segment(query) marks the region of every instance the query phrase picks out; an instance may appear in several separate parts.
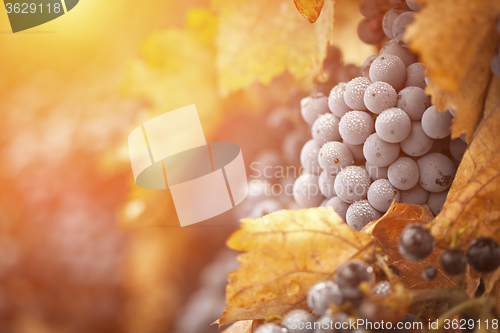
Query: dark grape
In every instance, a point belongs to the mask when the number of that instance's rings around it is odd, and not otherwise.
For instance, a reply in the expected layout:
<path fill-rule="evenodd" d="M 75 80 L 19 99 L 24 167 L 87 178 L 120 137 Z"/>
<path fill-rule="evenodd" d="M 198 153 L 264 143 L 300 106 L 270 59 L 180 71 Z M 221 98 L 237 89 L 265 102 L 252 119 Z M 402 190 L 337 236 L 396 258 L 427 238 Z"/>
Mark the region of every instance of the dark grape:
<path fill-rule="evenodd" d="M 426 280 L 431 280 L 435 278 L 437 274 L 437 269 L 433 266 L 427 266 L 422 272 L 422 277 Z"/>
<path fill-rule="evenodd" d="M 441 257 L 441 264 L 445 272 L 451 275 L 457 275 L 462 273 L 465 271 L 467 262 L 463 252 L 458 249 L 452 248 L 444 251 Z"/>
<path fill-rule="evenodd" d="M 471 267 L 477 271 L 482 273 L 486 273 L 491 272 L 497 269 L 500 265 L 500 247 L 496 241 L 491 238 L 485 237 L 480 237 L 471 242 L 466 253 L 467 261 Z"/>
<path fill-rule="evenodd" d="M 434 248 L 435 242 L 434 238 L 429 231 L 422 226 L 417 224 L 414 224 L 409 226 L 405 227 L 401 233 L 399 239 L 398 246 L 399 250 L 403 255 L 412 260 L 418 261 L 423 259 L 430 255 Z"/>
<path fill-rule="evenodd" d="M 373 280 L 373 269 L 369 265 L 362 261 L 358 260 L 350 260 L 341 266 L 337 271 L 335 275 L 335 282 L 342 288 L 357 288 L 359 284 L 365 281 L 369 282 Z"/>

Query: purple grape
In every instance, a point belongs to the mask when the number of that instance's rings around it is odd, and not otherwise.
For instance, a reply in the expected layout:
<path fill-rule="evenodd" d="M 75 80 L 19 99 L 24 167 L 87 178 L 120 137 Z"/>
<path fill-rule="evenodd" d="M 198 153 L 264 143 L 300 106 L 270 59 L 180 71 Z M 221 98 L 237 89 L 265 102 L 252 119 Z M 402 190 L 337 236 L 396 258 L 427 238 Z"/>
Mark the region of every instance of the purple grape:
<path fill-rule="evenodd" d="M 433 193 L 429 193 L 428 201 L 427 204 L 432 213 L 436 216 L 439 214 L 446 200 L 447 194 L 448 196 L 448 191 L 443 191 L 445 192 Z"/>
<path fill-rule="evenodd" d="M 450 140 L 450 144 L 449 146 L 450 152 L 453 158 L 458 161 L 462 161 L 461 160 L 468 146 L 464 141 L 459 138 L 452 140 Z"/>
<path fill-rule="evenodd" d="M 319 115 L 327 113 L 329 110 L 328 103 L 328 99 L 322 94 L 318 94 L 311 96 L 307 97 L 301 100 L 301 113 L 303 118 L 307 123 L 312 125 L 313 123 Z"/>
<path fill-rule="evenodd" d="M 407 25 L 411 24 L 414 20 L 414 13 L 410 11 L 403 13 L 396 18 L 393 23 L 392 31 L 394 38 L 397 42 L 401 42 L 403 40 L 403 36 L 406 29 Z"/>
<path fill-rule="evenodd" d="M 393 163 L 389 166 L 388 171 L 388 178 L 392 185 L 396 188 L 400 190 L 408 190 L 414 187 L 418 183 L 419 179 L 419 168 L 416 162 L 410 158 L 406 157 L 400 157 Z"/>
<path fill-rule="evenodd" d="M 430 137 L 434 139 L 441 139 L 446 137 L 450 135 L 451 131 L 450 129 L 452 117 L 450 113 L 445 111 L 437 112 L 436 107 L 431 105 L 424 113 L 421 121 L 424 132 Z"/>
<path fill-rule="evenodd" d="M 388 177 L 387 175 L 388 167 L 379 167 L 372 165 L 367 161 L 366 160 L 365 167 L 365 168 L 373 181 L 380 179 L 387 179 Z"/>
<path fill-rule="evenodd" d="M 322 194 L 324 196 L 328 199 L 327 200 L 335 196 L 336 196 L 336 194 L 334 190 L 334 186 L 335 176 L 330 175 L 330 174 L 325 171 L 322 171 L 319 177 L 318 182 L 319 187 Z"/>
<path fill-rule="evenodd" d="M 387 142 L 394 143 L 398 143 L 402 141 L 407 138 L 411 131 L 412 126 L 411 121 L 408 115 L 402 109 L 398 108 L 391 108 L 384 111 L 378 116 L 376 120 L 375 125 L 376 132 L 381 139 Z"/>
<path fill-rule="evenodd" d="M 370 80 L 364 77 L 360 76 L 353 79 L 348 82 L 345 88 L 344 94 L 344 98 L 346 105 L 355 110 L 367 110 L 367 109 L 364 103 L 364 94 L 367 87 L 371 84 Z"/>
<path fill-rule="evenodd" d="M 373 83 L 368 86 L 365 92 L 364 97 L 364 102 L 369 111 L 378 114 L 385 110 L 396 106 L 398 101 L 398 95 L 395 89 L 391 85 L 387 83 L 382 81 L 378 81 Z"/>
<path fill-rule="evenodd" d="M 359 231 L 367 224 L 372 221 L 379 219 L 383 215 L 373 207 L 370 204 L 366 199 L 356 201 L 350 205 L 347 211 L 346 216 L 346 221 L 349 226 L 353 229 Z"/>
<path fill-rule="evenodd" d="M 429 96 L 425 94 L 424 90 L 422 88 L 411 86 L 413 87 L 407 87 L 401 90 L 398 95 L 397 107 L 403 109 L 407 113 L 411 120 L 420 120 L 423 114 L 431 105 Z"/>
<path fill-rule="evenodd" d="M 338 126 L 340 119 L 330 113 L 320 115 L 313 124 L 311 131 L 313 139 L 321 146 L 329 141 L 341 141 L 341 135 L 340 137 Z"/>
<path fill-rule="evenodd" d="M 388 54 L 381 54 L 374 60 L 370 67 L 369 73 L 370 75 L 370 79 L 372 82 L 381 81 L 386 82 L 393 86 L 395 90 L 399 90 L 403 87 L 406 80 L 406 67 L 403 61 L 398 57 L 394 55 Z"/>
<path fill-rule="evenodd" d="M 406 12 L 406 10 L 398 8 L 393 8 L 386 12 L 386 13 L 383 18 L 382 25 L 383 30 L 387 37 L 391 39 L 395 38 L 394 37 L 393 32 L 393 25 L 398 16 L 405 12 Z"/>
<path fill-rule="evenodd" d="M 426 153 L 430 151 L 434 143 L 434 140 L 430 138 L 425 134 L 419 121 L 413 121 L 411 124 L 411 131 L 408 137 L 400 143 L 401 150 L 408 155 L 416 157 L 425 155 Z"/>
<path fill-rule="evenodd" d="M 387 179 L 380 179 L 373 182 L 370 186 L 367 194 L 367 198 L 370 204 L 376 209 L 381 212 L 386 212 L 389 208 L 393 200 L 396 199 L 396 202 L 399 202 L 400 198 L 400 192 L 396 188 L 395 189 Z"/>
<path fill-rule="evenodd" d="M 326 202 L 325 207 L 332 207 L 337 214 L 345 221 L 346 219 L 346 215 L 348 207 L 349 209 L 350 204 L 343 201 L 339 198 L 339 197 L 335 196 L 333 198 L 329 199 L 327 203 Z"/>
<path fill-rule="evenodd" d="M 363 147 L 363 152 L 366 159 L 371 165 L 378 167 L 386 167 L 393 163 L 397 159 L 399 155 L 400 149 L 400 145 L 397 143 L 390 143 L 383 140 L 379 137 L 377 133 L 374 133 L 367 138 Z"/>
<path fill-rule="evenodd" d="M 340 142 L 335 141 L 331 141 L 324 144 L 319 151 L 318 161 L 321 168 L 329 174 L 334 175 L 338 174 L 342 168 L 354 164 L 354 158 L 349 148 L 344 144 Z"/>
<path fill-rule="evenodd" d="M 367 58 L 364 62 L 361 68 L 361 71 L 364 78 L 370 79 L 369 74 L 369 69 L 374 59 L 375 59 L 378 57 L 378 53 L 377 55 L 372 55 Z"/>
<path fill-rule="evenodd" d="M 318 156 L 320 148 L 317 142 L 313 138 L 304 145 L 301 151 L 300 158 L 301 164 L 306 170 L 308 172 L 312 174 L 318 174 L 322 171 L 318 161 Z"/>
<path fill-rule="evenodd" d="M 417 159 L 417 162 L 420 175 L 419 184 L 427 191 L 436 193 L 445 191 L 450 187 L 454 177 L 456 169 L 452 161 L 445 155 L 437 153 L 431 153 Z"/>
<path fill-rule="evenodd" d="M 334 87 L 329 94 L 328 103 L 329 108 L 332 113 L 339 118 L 340 118 L 347 112 L 351 110 L 345 102 L 344 98 L 344 94 L 347 84 L 348 83 L 342 82 Z"/>
<path fill-rule="evenodd" d="M 370 185 L 370 177 L 368 173 L 364 168 L 357 166 L 347 166 L 340 171 L 335 179 L 334 188 L 337 195 L 341 200 L 348 203 L 352 203 L 355 201 L 366 198 L 367 192 Z"/>
<path fill-rule="evenodd" d="M 413 63 L 407 67 L 407 74 L 405 83 L 405 87 L 409 87 L 413 86 L 421 88 L 421 89 L 425 89 L 426 85 L 425 78 L 426 67 L 423 63 L 418 62 L 414 63 Z"/>
<path fill-rule="evenodd" d="M 429 192 L 425 190 L 418 184 L 417 183 L 414 187 L 409 190 L 401 190 L 400 193 L 400 201 L 401 203 L 418 205 L 422 205 L 427 204 L 429 196 Z"/>
<path fill-rule="evenodd" d="M 392 39 L 384 45 L 380 52 L 380 55 L 386 55 L 388 54 L 396 56 L 400 58 L 406 66 L 410 66 L 411 64 L 415 63 L 417 59 L 416 55 L 410 52 L 410 51 L 395 40 Z"/>
<path fill-rule="evenodd" d="M 385 35 L 384 32 L 380 26 L 374 30 L 371 25 L 371 20 L 367 19 L 360 20 L 357 30 L 358 36 L 361 41 L 367 44 L 376 45 L 380 43 L 384 39 Z"/>
<path fill-rule="evenodd" d="M 293 189 L 293 197 L 297 204 L 303 208 L 317 207 L 320 205 L 324 198 L 321 194 L 318 184 L 319 176 L 311 174 L 305 173 L 298 177 L 294 184 Z"/>
<path fill-rule="evenodd" d="M 368 136 L 374 132 L 374 122 L 371 116 L 367 112 L 359 111 L 350 111 L 345 114 L 340 120 L 339 125 L 339 132 L 341 136 L 344 141 L 349 143 L 355 145 L 363 144 Z"/>

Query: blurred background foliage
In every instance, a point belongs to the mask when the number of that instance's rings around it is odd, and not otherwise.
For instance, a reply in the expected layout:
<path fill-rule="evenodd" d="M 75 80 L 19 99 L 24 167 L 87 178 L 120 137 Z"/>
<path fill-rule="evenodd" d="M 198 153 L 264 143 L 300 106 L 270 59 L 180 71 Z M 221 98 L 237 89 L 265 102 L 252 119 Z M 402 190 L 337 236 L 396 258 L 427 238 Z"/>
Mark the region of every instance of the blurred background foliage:
<path fill-rule="evenodd" d="M 0 15 L 0 129 L 0 332 L 171 332 L 182 333 L 217 332 L 207 325 L 219 316 L 224 305 L 225 273 L 235 268 L 234 254 L 223 250 L 225 239 L 238 224 L 238 210 L 230 211 L 201 224 L 180 229 L 169 191 L 144 190 L 135 186 L 128 158 L 127 136 L 134 127 L 156 115 L 190 104 L 196 104 L 208 140 L 233 142 L 240 145 L 247 165 L 262 148 L 279 148 L 281 138 L 265 130 L 265 114 L 274 107 L 295 101 L 316 81 L 329 81 L 321 71 L 329 40 L 342 45 L 345 61 L 357 65 L 374 50 L 348 36 L 354 33 L 359 17 L 356 1 L 342 0 L 336 6 L 336 27 L 332 34 L 334 4 L 328 1 L 318 21 L 312 25 L 299 14 L 291 0 L 268 1 L 230 0 L 150 1 L 146 3 L 130 0 L 114 1 L 82 0 L 74 10 L 56 20 L 27 31 L 12 35 L 6 14 Z"/>

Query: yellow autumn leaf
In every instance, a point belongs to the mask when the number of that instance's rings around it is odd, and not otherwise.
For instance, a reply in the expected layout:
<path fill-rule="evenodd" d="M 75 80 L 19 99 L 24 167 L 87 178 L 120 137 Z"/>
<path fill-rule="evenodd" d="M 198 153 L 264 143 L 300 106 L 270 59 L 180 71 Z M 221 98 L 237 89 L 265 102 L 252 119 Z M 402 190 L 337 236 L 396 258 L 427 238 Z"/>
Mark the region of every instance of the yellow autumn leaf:
<path fill-rule="evenodd" d="M 171 28 L 166 30 L 153 33 L 143 44 L 141 48 L 142 57 L 132 60 L 128 67 L 128 71 L 124 86 L 124 92 L 129 95 L 141 97 L 150 102 L 151 106 L 149 118 L 187 105 L 196 104 L 205 135 L 210 135 L 211 131 L 220 123 L 223 118 L 221 102 L 218 92 L 215 64 L 215 50 L 213 46 L 213 39 L 217 20 L 209 11 L 196 9 L 188 13 L 186 29 Z"/>
<path fill-rule="evenodd" d="M 338 267 L 349 259 L 373 255 L 374 245 L 371 236 L 352 230 L 331 207 L 319 208 L 290 211 L 283 210 L 255 219 L 243 219 L 241 226 L 227 241 L 227 245 L 237 251 L 246 252 L 238 257 L 241 268 L 228 274 L 229 283 L 226 289 L 226 299 L 227 307 L 220 319 L 221 326 L 238 320 L 253 319 L 263 319 L 271 315 L 281 315 L 293 309 L 307 307 L 306 302 L 307 293 L 311 286 L 320 280 L 330 279 Z"/>
<path fill-rule="evenodd" d="M 213 7 L 219 17 L 219 24 L 216 38 L 217 54 L 216 64 L 220 90 L 224 96 L 233 91 L 245 88 L 256 82 L 267 84 L 274 78 L 287 71 L 297 78 L 302 79 L 306 77 L 312 78 L 320 72 L 333 29 L 333 1 L 326 1 L 324 5 L 318 20 L 313 24 L 303 19 L 291 0 L 275 0 L 271 1 L 261 0 L 212 0 Z"/>
<path fill-rule="evenodd" d="M 428 68 L 426 73 L 431 79 L 426 91 L 431 95 L 432 99 L 438 110 L 454 109 L 456 113 L 452 128 L 452 137 L 457 137 L 465 132 L 469 143 L 475 129 L 480 121 L 487 89 L 491 76 L 489 64 L 498 47 L 500 40 L 500 36 L 495 29 L 495 23 L 500 11 L 500 2 L 496 0 L 443 0 L 437 1 L 423 0 L 424 6 L 421 12 L 416 13 L 414 23 L 409 26 L 404 37 L 410 44 L 410 48 L 420 55 L 420 60 L 426 64 Z"/>
<path fill-rule="evenodd" d="M 315 23 L 318 18 L 320 14 L 324 4 L 325 0 L 294 0 L 295 6 L 296 4 L 297 10 L 311 23 Z"/>
<path fill-rule="evenodd" d="M 227 329 L 221 332 L 224 333 L 252 333 L 253 321 L 254 320 L 242 320 L 244 321 L 240 321 L 236 322 Z"/>

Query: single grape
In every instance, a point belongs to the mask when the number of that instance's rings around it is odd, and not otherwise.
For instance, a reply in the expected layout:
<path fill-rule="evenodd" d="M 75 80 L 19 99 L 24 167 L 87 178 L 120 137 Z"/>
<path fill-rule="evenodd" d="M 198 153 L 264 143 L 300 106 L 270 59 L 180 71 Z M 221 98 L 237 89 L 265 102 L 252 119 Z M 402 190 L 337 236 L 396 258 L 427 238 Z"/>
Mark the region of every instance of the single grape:
<path fill-rule="evenodd" d="M 350 111 L 345 114 L 340 120 L 339 125 L 339 132 L 341 136 L 344 141 L 349 143 L 355 145 L 363 144 L 368 136 L 374 132 L 374 122 L 371 116 L 367 112 L 359 111 Z"/>
<path fill-rule="evenodd" d="M 327 199 L 327 200 L 335 196 L 336 196 L 336 194 L 334 190 L 334 184 L 335 178 L 334 174 L 333 176 L 326 172 L 327 171 L 322 171 L 319 177 L 318 184 L 321 192 Z"/>
<path fill-rule="evenodd" d="M 370 80 L 364 77 L 360 76 L 353 79 L 348 82 L 345 89 L 344 94 L 344 99 L 346 104 L 351 108 L 357 110 L 367 110 L 363 99 L 365 91 L 370 84 Z"/>
<path fill-rule="evenodd" d="M 372 55 L 367 58 L 364 62 L 361 68 L 361 71 L 364 78 L 370 79 L 369 74 L 369 69 L 374 59 L 378 58 L 378 54 L 374 55 Z"/>
<path fill-rule="evenodd" d="M 387 83 L 382 81 L 378 81 L 373 83 L 369 85 L 365 91 L 364 98 L 364 102 L 369 111 L 378 114 L 385 110 L 396 106 L 398 101 L 398 95 L 395 89 L 391 85 Z"/>
<path fill-rule="evenodd" d="M 414 21 L 414 13 L 410 11 L 408 11 L 403 13 L 396 18 L 393 23 L 392 31 L 394 38 L 397 42 L 402 42 L 404 33 L 406 29 L 406 26 L 410 24 Z"/>
<path fill-rule="evenodd" d="M 387 179 L 387 175 L 388 167 L 378 167 L 374 165 L 371 165 L 367 160 L 365 163 L 365 168 L 373 181 L 380 179 Z"/>
<path fill-rule="evenodd" d="M 343 143 L 350 149 L 350 150 L 353 155 L 354 159 L 354 160 L 357 164 L 360 163 L 364 162 L 365 160 L 363 153 L 363 144 L 357 145 L 353 145 L 346 142 Z"/>
<path fill-rule="evenodd" d="M 382 24 L 382 28 L 384 32 L 388 38 L 392 39 L 394 38 L 393 31 L 393 25 L 398 16 L 405 12 L 406 12 L 406 10 L 399 8 L 392 8 L 386 12 L 383 18 Z"/>
<path fill-rule="evenodd" d="M 442 191 L 444 192 L 434 193 L 429 193 L 428 201 L 427 204 L 432 213 L 436 216 L 439 214 L 446 200 L 447 194 L 448 196 L 448 191 Z"/>
<path fill-rule="evenodd" d="M 427 204 L 429 196 L 429 192 L 425 190 L 418 184 L 416 184 L 412 189 L 404 191 L 400 191 L 400 201 L 401 203 L 418 205 L 422 205 Z"/>
<path fill-rule="evenodd" d="M 411 64 L 415 63 L 417 59 L 416 55 L 410 52 L 410 51 L 395 40 L 392 39 L 384 45 L 380 52 L 380 55 L 388 55 L 388 54 L 396 56 L 400 58 L 406 66 L 410 66 Z"/>
<path fill-rule="evenodd" d="M 379 298 L 383 298 L 387 297 L 392 294 L 393 290 L 392 286 L 389 281 L 380 281 L 372 288 L 372 292 Z"/>
<path fill-rule="evenodd" d="M 420 173 L 420 177 L 419 184 L 426 190 L 430 192 L 442 192 L 446 190 L 450 187 L 454 177 L 456 169 L 452 161 L 445 155 L 437 153 L 430 153 L 421 157 L 417 161 L 418 168 Z"/>
<path fill-rule="evenodd" d="M 370 76 L 370 80 L 373 82 L 380 81 L 386 82 L 393 86 L 395 90 L 399 90 L 403 87 L 406 80 L 406 67 L 403 61 L 398 57 L 394 55 L 390 54 L 381 54 L 371 64 L 369 72 Z"/>
<path fill-rule="evenodd" d="M 453 158 L 459 161 L 461 161 L 464 154 L 466 150 L 468 145 L 464 141 L 459 138 L 451 140 L 450 139 L 450 144 L 449 146 L 450 152 Z"/>
<path fill-rule="evenodd" d="M 357 30 L 358 36 L 361 41 L 367 44 L 375 45 L 380 43 L 385 37 L 384 31 L 380 25 L 374 27 L 371 19 L 364 19 L 360 21 Z"/>
<path fill-rule="evenodd" d="M 377 118 L 375 122 L 375 128 L 376 132 L 381 139 L 387 142 L 394 143 L 398 143 L 402 141 L 407 138 L 411 131 L 412 126 L 410 118 L 402 109 L 398 108 L 391 108 L 382 112 Z"/>
<path fill-rule="evenodd" d="M 284 333 L 288 332 L 286 330 L 284 331 L 283 327 L 277 325 L 273 323 L 268 323 L 261 326 L 259 326 L 255 332 L 256 333 Z"/>
<path fill-rule="evenodd" d="M 339 173 L 341 169 L 347 166 L 354 164 L 354 158 L 352 154 L 350 149 L 344 144 L 340 142 L 335 141 L 331 141 L 324 144 L 319 151 L 318 162 L 322 169 L 331 175 L 335 175 Z"/>
<path fill-rule="evenodd" d="M 331 112 L 336 116 L 340 118 L 347 112 L 351 110 L 345 102 L 344 97 L 344 92 L 348 83 L 341 82 L 335 86 L 331 91 L 329 95 L 328 101 L 328 105 Z"/>
<path fill-rule="evenodd" d="M 388 166 L 394 162 L 398 158 L 400 150 L 400 145 L 397 143 L 390 143 L 383 140 L 379 137 L 377 133 L 373 133 L 367 138 L 363 147 L 363 152 L 364 156 L 369 163 L 374 166 L 380 167 L 384 167 Z"/>
<path fill-rule="evenodd" d="M 424 90 L 426 86 L 425 77 L 426 66 L 422 63 L 418 62 L 414 63 L 413 63 L 407 67 L 407 74 L 405 83 L 405 87 L 408 87 L 413 86 L 418 87 Z"/>
<path fill-rule="evenodd" d="M 437 112 L 435 106 L 430 106 L 424 113 L 421 120 L 423 129 L 426 134 L 430 137 L 434 139 L 440 139 L 444 138 L 449 135 L 450 135 L 451 131 L 450 129 L 452 117 L 449 112 Z"/>
<path fill-rule="evenodd" d="M 500 76 L 500 54 L 495 54 L 497 55 L 494 55 L 490 63 L 490 68 L 492 73 L 496 76 Z"/>
<path fill-rule="evenodd" d="M 437 269 L 433 266 L 427 266 L 422 272 L 422 277 L 426 280 L 430 280 L 434 279 L 437 275 Z"/>
<path fill-rule="evenodd" d="M 384 0 L 362 0 L 359 5 L 359 10 L 362 15 L 366 18 L 370 19 L 374 18 L 383 14 L 386 6 L 386 1 Z"/>
<path fill-rule="evenodd" d="M 307 97 L 301 100 L 301 113 L 303 118 L 307 123 L 312 125 L 316 119 L 320 114 L 324 114 L 329 111 L 328 102 L 328 98 L 320 93 L 315 95 Z"/>
<path fill-rule="evenodd" d="M 283 158 L 288 165 L 298 165 L 300 162 L 300 157 L 301 149 L 310 138 L 305 132 L 299 130 L 295 130 L 285 135 L 283 140 L 282 147 L 282 152 Z"/>
<path fill-rule="evenodd" d="M 421 119 L 423 114 L 431 105 L 429 96 L 425 94 L 425 92 L 422 88 L 411 86 L 413 87 L 407 87 L 400 91 L 398 95 L 397 107 L 403 110 L 407 113 L 411 120 L 415 121 Z"/>
<path fill-rule="evenodd" d="M 332 207 L 337 214 L 345 221 L 346 219 L 346 215 L 348 207 L 349 209 L 350 204 L 343 201 L 341 199 L 336 196 L 332 197 L 334 198 L 329 199 L 325 206 L 326 207 Z"/>
<path fill-rule="evenodd" d="M 413 224 L 404 228 L 399 237 L 398 246 L 399 251 L 406 257 L 412 260 L 417 261 L 421 260 L 425 258 L 430 255 L 433 250 L 435 246 L 435 242 L 434 238 L 429 231 L 421 225 L 417 224 Z"/>
<path fill-rule="evenodd" d="M 419 179 L 419 168 L 414 160 L 410 158 L 406 157 L 400 157 L 393 163 L 389 166 L 388 171 L 388 178 L 391 184 L 396 188 L 400 190 L 408 190 L 414 187 L 418 183 Z"/>
<path fill-rule="evenodd" d="M 472 268 L 477 271 L 481 273 L 487 273 L 495 271 L 500 265 L 500 247 L 496 241 L 491 238 L 485 237 L 479 237 L 471 242 L 466 252 L 467 261 Z"/>
<path fill-rule="evenodd" d="M 324 198 L 321 194 L 318 184 L 319 177 L 316 175 L 305 173 L 298 177 L 294 184 L 293 189 L 293 197 L 297 204 L 303 208 L 317 207 L 320 205 Z"/>
<path fill-rule="evenodd" d="M 444 271 L 451 275 L 457 275 L 462 273 L 465 271 L 467 262 L 463 252 L 458 249 L 452 248 L 445 250 L 441 256 L 441 265 Z"/>
<path fill-rule="evenodd" d="M 359 231 L 367 224 L 372 221 L 379 219 L 382 215 L 365 199 L 356 201 L 350 205 L 346 213 L 346 221 L 349 226 L 353 229 Z"/>
<path fill-rule="evenodd" d="M 314 140 L 321 146 L 325 143 L 329 141 L 341 141 L 338 126 L 340 119 L 330 113 L 320 115 L 313 124 L 311 132 Z"/>
<path fill-rule="evenodd" d="M 347 203 L 352 203 L 355 201 L 366 198 L 367 192 L 370 185 L 370 177 L 368 173 L 364 168 L 357 166 L 347 166 L 340 171 L 335 179 L 334 188 L 337 195 L 341 200 Z"/>
<path fill-rule="evenodd" d="M 393 187 L 387 179 L 380 179 L 373 182 L 370 186 L 367 194 L 367 198 L 370 204 L 376 209 L 381 212 L 386 212 L 389 208 L 394 198 L 398 203 L 400 199 L 400 191 Z"/>
<path fill-rule="evenodd" d="M 355 259 L 348 261 L 339 267 L 336 272 L 334 280 L 339 285 L 340 289 L 347 288 L 357 288 L 363 282 L 371 282 L 374 280 L 373 269 L 372 267 L 363 261 Z"/>
<path fill-rule="evenodd" d="M 318 156 L 320 148 L 321 148 L 315 140 L 311 139 L 304 145 L 301 151 L 300 158 L 300 162 L 307 172 L 314 174 L 318 174 L 322 171 L 318 161 Z"/>
<path fill-rule="evenodd" d="M 434 139 L 430 138 L 425 134 L 419 121 L 413 121 L 411 124 L 411 131 L 408 137 L 400 143 L 401 150 L 408 155 L 416 157 L 425 155 L 426 153 L 430 151 L 434 143 Z"/>
<path fill-rule="evenodd" d="M 406 2 L 409 8 L 413 11 L 419 11 L 420 9 L 420 7 L 418 3 L 414 1 L 408 0 L 406 0 Z"/>
<path fill-rule="evenodd" d="M 293 310 L 286 315 L 281 324 L 281 325 L 287 329 L 289 333 L 313 333 L 314 331 L 312 328 L 316 319 L 306 311 L 302 310 Z M 299 328 L 299 326 L 305 328 Z"/>
<path fill-rule="evenodd" d="M 334 303 L 338 305 L 342 305 L 342 295 L 339 286 L 335 283 L 331 281 L 322 281 L 314 285 L 309 291 L 307 297 L 307 303 L 310 309 L 318 315 L 323 315 L 328 307 L 330 303 Z"/>

